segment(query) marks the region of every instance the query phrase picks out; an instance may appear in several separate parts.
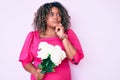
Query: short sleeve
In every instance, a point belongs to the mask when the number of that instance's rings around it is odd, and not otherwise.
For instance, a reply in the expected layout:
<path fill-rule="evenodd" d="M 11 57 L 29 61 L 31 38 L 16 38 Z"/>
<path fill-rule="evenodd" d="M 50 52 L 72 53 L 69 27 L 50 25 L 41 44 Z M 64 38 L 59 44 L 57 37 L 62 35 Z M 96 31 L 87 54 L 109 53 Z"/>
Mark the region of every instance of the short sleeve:
<path fill-rule="evenodd" d="M 19 61 L 22 62 L 23 67 L 24 66 L 28 63 L 32 62 L 33 60 L 32 52 L 31 51 L 33 38 L 33 32 L 30 32 L 27 36 L 23 46 L 19 57 Z"/>
<path fill-rule="evenodd" d="M 72 45 L 76 48 L 76 52 L 72 60 L 71 58 L 70 60 L 72 63 L 77 65 L 84 56 L 82 48 L 79 40 L 75 33 L 70 29 L 67 31 L 68 38 Z"/>

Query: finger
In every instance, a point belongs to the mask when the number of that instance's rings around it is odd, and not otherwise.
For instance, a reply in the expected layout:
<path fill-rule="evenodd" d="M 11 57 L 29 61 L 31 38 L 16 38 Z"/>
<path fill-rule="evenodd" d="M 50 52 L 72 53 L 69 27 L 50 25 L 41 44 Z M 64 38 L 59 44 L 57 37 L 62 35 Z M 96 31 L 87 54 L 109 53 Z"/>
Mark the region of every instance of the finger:
<path fill-rule="evenodd" d="M 55 30 L 57 33 L 60 29 L 60 27 L 56 27 Z"/>
<path fill-rule="evenodd" d="M 61 28 L 59 26 L 57 29 L 57 32 L 60 31 Z"/>
<path fill-rule="evenodd" d="M 63 30 L 64 30 L 64 28 L 62 24 L 60 22 L 58 26 Z"/>
<path fill-rule="evenodd" d="M 44 78 L 44 74 L 39 74 L 39 79 L 42 80 Z"/>
<path fill-rule="evenodd" d="M 40 80 L 38 77 L 36 80 Z"/>
<path fill-rule="evenodd" d="M 60 32 L 61 30 L 61 28 L 57 28 L 57 32 Z"/>
<path fill-rule="evenodd" d="M 37 73 L 40 73 L 40 69 L 37 69 Z"/>
<path fill-rule="evenodd" d="M 59 25 L 60 26 L 62 27 L 62 24 L 60 22 Z"/>

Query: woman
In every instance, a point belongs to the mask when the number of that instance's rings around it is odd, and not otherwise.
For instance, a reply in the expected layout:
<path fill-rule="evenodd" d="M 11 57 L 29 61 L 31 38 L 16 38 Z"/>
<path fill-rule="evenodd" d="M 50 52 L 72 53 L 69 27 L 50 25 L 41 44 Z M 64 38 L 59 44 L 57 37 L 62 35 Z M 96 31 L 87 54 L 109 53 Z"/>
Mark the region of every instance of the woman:
<path fill-rule="evenodd" d="M 30 32 L 27 37 L 25 41 L 24 45 L 21 51 L 20 58 L 19 56 L 19 61 L 23 63 L 22 64 L 25 70 L 31 73 L 31 80 L 71 80 L 71 74 L 69 65 L 68 61 L 71 61 L 74 65 L 78 64 L 83 57 L 84 56 L 83 53 L 80 43 L 76 35 L 70 28 L 70 18 L 67 11 L 63 6 L 63 5 L 58 2 L 50 2 L 52 3 L 47 3 L 42 5 L 37 11 L 35 15 L 34 22 L 34 26 L 35 30 Z M 55 67 L 55 72 L 45 73 L 47 74 L 42 74 L 40 73 L 41 69 L 38 68 L 38 64 L 42 62 L 41 61 L 37 56 L 38 47 L 41 42 L 46 42 L 50 44 L 56 46 L 54 45 L 58 45 L 62 48 L 61 49 L 65 51 L 67 58 L 65 58 L 59 66 Z"/>

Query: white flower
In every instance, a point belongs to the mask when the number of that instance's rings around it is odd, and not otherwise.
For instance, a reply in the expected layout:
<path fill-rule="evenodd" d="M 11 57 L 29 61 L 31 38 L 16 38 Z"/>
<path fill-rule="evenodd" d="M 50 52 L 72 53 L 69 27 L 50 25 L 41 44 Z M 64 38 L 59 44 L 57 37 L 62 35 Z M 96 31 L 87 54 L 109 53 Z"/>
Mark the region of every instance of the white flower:
<path fill-rule="evenodd" d="M 42 60 L 45 59 L 50 55 L 50 57 L 53 63 L 57 66 L 60 64 L 61 64 L 62 61 L 66 56 L 65 52 L 62 50 L 60 46 L 56 45 L 54 46 L 45 42 L 41 42 L 39 45 L 40 52 L 39 50 L 38 53 L 38 57 L 42 59 Z"/>
<path fill-rule="evenodd" d="M 38 48 L 41 49 L 45 49 L 43 48 L 47 47 L 47 43 L 46 42 L 42 42 L 40 43 Z"/>
<path fill-rule="evenodd" d="M 38 51 L 38 56 L 37 57 L 42 59 L 42 60 L 47 58 L 48 56 L 48 52 L 45 50 L 42 50 Z"/>
<path fill-rule="evenodd" d="M 57 45 L 54 47 L 54 51 L 53 49 L 54 53 L 52 55 L 51 53 L 51 57 L 52 63 L 53 61 L 56 65 L 57 67 L 60 63 L 61 64 L 62 61 L 66 56 L 65 52 Z"/>

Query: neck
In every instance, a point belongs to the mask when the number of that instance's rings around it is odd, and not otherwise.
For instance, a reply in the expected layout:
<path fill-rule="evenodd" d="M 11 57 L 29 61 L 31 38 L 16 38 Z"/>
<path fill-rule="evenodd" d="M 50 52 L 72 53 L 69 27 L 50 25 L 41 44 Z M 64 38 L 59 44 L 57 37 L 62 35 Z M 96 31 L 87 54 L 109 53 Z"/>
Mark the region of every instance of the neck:
<path fill-rule="evenodd" d="M 54 28 L 50 28 L 48 26 L 44 34 L 44 35 L 49 36 L 53 37 L 51 36 L 57 36 Z"/>
<path fill-rule="evenodd" d="M 49 28 L 49 26 L 46 30 L 46 33 L 55 33 L 55 29 L 53 28 Z"/>

